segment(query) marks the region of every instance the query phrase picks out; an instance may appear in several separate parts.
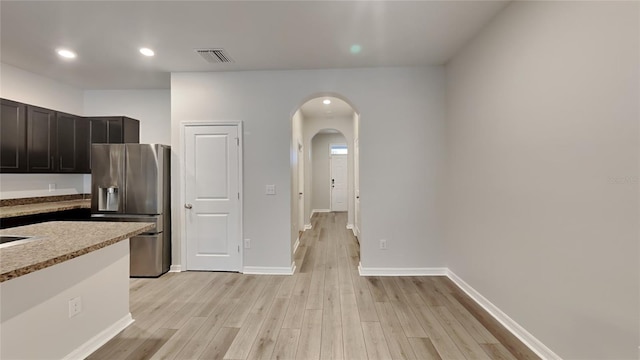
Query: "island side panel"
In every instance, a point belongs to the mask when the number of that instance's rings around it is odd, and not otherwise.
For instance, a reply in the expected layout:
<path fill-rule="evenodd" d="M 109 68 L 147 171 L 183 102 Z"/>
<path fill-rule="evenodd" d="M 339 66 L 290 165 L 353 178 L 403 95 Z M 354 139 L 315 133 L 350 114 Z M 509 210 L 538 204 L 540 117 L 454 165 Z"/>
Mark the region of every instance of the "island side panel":
<path fill-rule="evenodd" d="M 131 315 L 129 309 L 129 240 L 125 240 L 106 247 L 38 271 L 0 283 L 0 300 L 2 304 L 0 314 L 0 358 L 4 359 L 83 358 L 131 323 Z M 81 313 L 69 318 L 69 300 L 77 297 L 81 297 Z"/>

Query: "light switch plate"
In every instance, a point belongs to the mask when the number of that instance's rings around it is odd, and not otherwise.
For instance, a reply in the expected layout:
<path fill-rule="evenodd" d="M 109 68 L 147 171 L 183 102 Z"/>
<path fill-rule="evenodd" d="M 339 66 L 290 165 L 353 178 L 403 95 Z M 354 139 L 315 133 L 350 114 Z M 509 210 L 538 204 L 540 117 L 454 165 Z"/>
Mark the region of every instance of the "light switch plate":
<path fill-rule="evenodd" d="M 265 191 L 266 195 L 274 195 L 276 194 L 276 190 L 275 185 L 266 185 L 265 187 Z"/>

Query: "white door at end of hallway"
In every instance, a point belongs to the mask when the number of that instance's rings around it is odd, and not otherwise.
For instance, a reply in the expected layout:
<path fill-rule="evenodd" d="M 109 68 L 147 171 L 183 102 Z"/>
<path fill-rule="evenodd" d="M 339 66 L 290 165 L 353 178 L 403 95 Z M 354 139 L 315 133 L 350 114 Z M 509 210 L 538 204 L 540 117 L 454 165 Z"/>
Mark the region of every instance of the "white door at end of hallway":
<path fill-rule="evenodd" d="M 186 270 L 241 271 L 240 234 L 240 185 L 239 126 L 231 125 L 187 125 L 184 132 L 185 156 L 185 204 Z"/>
<path fill-rule="evenodd" d="M 330 172 L 331 182 L 330 186 L 331 206 L 331 211 L 347 211 L 347 155 L 331 155 L 330 164 Z"/>

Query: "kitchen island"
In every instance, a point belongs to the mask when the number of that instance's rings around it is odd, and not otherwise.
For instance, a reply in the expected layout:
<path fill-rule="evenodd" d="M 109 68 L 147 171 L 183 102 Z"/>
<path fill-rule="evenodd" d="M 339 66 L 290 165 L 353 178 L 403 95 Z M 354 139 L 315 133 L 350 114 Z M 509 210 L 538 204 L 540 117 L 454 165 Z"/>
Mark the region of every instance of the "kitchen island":
<path fill-rule="evenodd" d="M 154 225 L 149 223 L 93 222 L 64 221 L 42 223 L 0 230 L 0 235 L 33 236 L 28 242 L 0 249 L 0 359 L 28 359 L 45 358 L 72 359 L 85 357 L 132 322 L 129 306 L 129 238 L 150 229 Z"/>

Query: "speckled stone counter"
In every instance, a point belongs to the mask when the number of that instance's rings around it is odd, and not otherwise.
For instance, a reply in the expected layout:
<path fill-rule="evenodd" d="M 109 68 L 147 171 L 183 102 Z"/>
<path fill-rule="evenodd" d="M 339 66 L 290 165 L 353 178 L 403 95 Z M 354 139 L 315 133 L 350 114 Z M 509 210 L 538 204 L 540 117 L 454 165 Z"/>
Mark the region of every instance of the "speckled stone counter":
<path fill-rule="evenodd" d="M 7 218 L 30 215 L 77 209 L 84 208 L 91 208 L 91 199 L 78 199 L 80 200 L 75 200 L 51 202 L 47 202 L 30 204 L 9 206 L 4 206 L 0 207 L 0 218 Z"/>
<path fill-rule="evenodd" d="M 0 249 L 0 283 L 36 271 L 37 271 L 108 246 L 151 229 L 154 225 L 150 223 L 118 222 L 89 222 L 55 221 L 0 230 L 0 235 L 36 236 L 37 240 Z"/>

